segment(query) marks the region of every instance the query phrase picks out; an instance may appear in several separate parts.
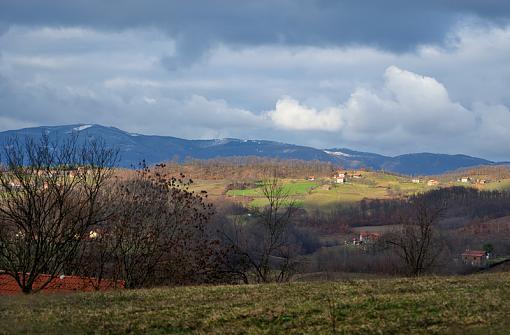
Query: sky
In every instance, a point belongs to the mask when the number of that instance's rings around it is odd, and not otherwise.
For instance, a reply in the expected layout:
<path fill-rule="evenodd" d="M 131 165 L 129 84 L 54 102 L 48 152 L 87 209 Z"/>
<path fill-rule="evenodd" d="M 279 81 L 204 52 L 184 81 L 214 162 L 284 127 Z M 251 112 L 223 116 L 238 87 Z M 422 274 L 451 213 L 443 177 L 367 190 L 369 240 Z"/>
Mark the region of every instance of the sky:
<path fill-rule="evenodd" d="M 322 148 L 346 148 L 392 155 L 414 152 L 461 153 L 501 161 L 510 161 L 510 0 L 436 0 L 420 1 L 398 0 L 336 0 L 265 0 L 249 1 L 227 0 L 147 0 L 143 1 L 127 0 L 0 0 L 0 131 L 34 126 L 91 123 L 117 127 L 126 131 L 197 139 L 220 138 L 267 139 Z"/>

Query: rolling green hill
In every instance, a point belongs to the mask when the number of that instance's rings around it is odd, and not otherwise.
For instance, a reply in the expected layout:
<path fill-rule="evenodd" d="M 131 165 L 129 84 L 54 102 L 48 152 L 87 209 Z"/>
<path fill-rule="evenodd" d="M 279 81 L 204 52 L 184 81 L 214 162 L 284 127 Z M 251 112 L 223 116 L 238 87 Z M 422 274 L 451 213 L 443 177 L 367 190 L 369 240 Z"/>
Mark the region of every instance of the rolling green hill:
<path fill-rule="evenodd" d="M 336 184 L 332 178 L 318 178 L 312 182 L 304 179 L 281 179 L 282 183 L 286 192 L 295 203 L 306 208 L 327 208 L 332 206 L 352 204 L 365 198 L 372 199 L 386 199 L 425 191 L 433 188 L 427 186 L 425 182 L 417 184 L 412 183 L 410 178 L 379 172 L 362 172 L 362 179 L 349 179 L 345 184 Z M 253 207 L 258 207 L 266 204 L 262 189 L 262 182 L 256 187 L 245 189 L 234 189 L 224 192 L 227 186 L 233 180 L 195 180 L 194 190 L 206 190 L 213 199 L 224 196 L 233 201 L 241 202 Z"/>
<path fill-rule="evenodd" d="M 510 190 L 510 178 L 502 177 L 484 177 L 484 184 L 475 183 L 475 179 L 480 177 L 472 173 L 471 177 L 473 182 L 467 183 L 457 182 L 457 175 L 447 175 L 435 177 L 420 177 L 420 183 L 413 183 L 412 178 L 383 172 L 350 171 L 350 173 L 361 173 L 362 178 L 358 179 L 349 178 L 345 184 L 336 184 L 332 178 L 322 177 L 310 182 L 304 179 L 282 179 L 281 181 L 292 200 L 298 205 L 308 209 L 325 209 L 335 206 L 350 205 L 364 199 L 387 199 L 405 196 L 434 189 L 440 187 L 460 186 L 477 188 L 481 190 Z M 266 204 L 262 191 L 261 181 L 257 181 L 259 186 L 246 189 L 233 189 L 226 191 L 227 185 L 233 182 L 243 182 L 243 180 L 196 180 L 193 189 L 197 190 L 206 190 L 211 198 L 225 197 L 230 200 L 243 203 L 249 206 L 258 207 Z M 427 180 L 436 179 L 440 182 L 438 186 L 427 186 Z"/>

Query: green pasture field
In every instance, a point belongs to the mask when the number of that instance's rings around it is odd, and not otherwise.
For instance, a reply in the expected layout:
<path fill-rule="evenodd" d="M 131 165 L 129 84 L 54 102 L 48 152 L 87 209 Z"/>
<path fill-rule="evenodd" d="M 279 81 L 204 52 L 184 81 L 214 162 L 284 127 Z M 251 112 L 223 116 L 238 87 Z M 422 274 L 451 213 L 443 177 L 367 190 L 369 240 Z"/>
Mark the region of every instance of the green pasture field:
<path fill-rule="evenodd" d="M 290 196 L 305 194 L 311 190 L 319 184 L 317 182 L 307 181 L 302 181 L 289 179 L 283 181 L 283 185 L 284 191 Z M 229 190 L 227 193 L 228 196 L 263 196 L 263 185 L 256 188 L 241 190 Z"/>
<path fill-rule="evenodd" d="M 295 179 L 282 179 L 281 181 L 290 198 L 290 200 L 305 208 L 310 209 L 318 208 L 323 209 L 336 206 L 351 205 L 365 198 L 372 199 L 386 199 L 421 192 L 431 188 L 423 184 L 415 184 L 411 183 L 410 179 L 380 172 L 364 172 L 362 179 L 350 179 L 346 184 L 335 184 L 331 178 L 320 178 L 315 181 L 311 181 Z M 248 189 L 229 190 L 225 195 L 231 200 L 243 202 L 253 207 L 259 207 L 268 204 L 263 195 L 262 186 Z M 205 189 L 216 189 L 219 185 L 217 180 L 213 183 L 209 181 L 199 181 L 195 187 L 202 187 Z M 231 181 L 230 179 L 222 182 L 225 188 Z"/>
<path fill-rule="evenodd" d="M 350 206 L 364 199 L 388 199 L 406 196 L 431 190 L 438 187 L 427 186 L 428 177 L 422 177 L 419 184 L 411 183 L 411 177 L 399 176 L 382 172 L 367 172 L 363 171 L 361 179 L 350 179 L 344 184 L 335 184 L 331 178 L 319 178 L 313 182 L 304 179 L 282 179 L 281 181 L 289 195 L 291 201 L 306 209 L 328 209 L 340 206 Z M 196 180 L 192 187 L 193 191 L 206 190 L 211 198 L 225 197 L 230 200 L 240 202 L 252 207 L 260 207 L 267 204 L 262 191 L 262 186 L 242 190 L 238 189 L 226 191 L 227 185 L 234 182 L 258 182 L 261 186 L 261 181 L 245 180 Z M 492 181 L 485 185 L 465 184 L 454 182 L 441 182 L 439 187 L 459 186 L 474 187 L 483 190 L 510 190 L 510 180 L 503 179 L 498 181 Z"/>
<path fill-rule="evenodd" d="M 506 191 L 510 190 L 510 180 L 506 179 L 499 181 L 488 182 L 490 183 L 483 185 L 483 189 L 501 191 Z"/>

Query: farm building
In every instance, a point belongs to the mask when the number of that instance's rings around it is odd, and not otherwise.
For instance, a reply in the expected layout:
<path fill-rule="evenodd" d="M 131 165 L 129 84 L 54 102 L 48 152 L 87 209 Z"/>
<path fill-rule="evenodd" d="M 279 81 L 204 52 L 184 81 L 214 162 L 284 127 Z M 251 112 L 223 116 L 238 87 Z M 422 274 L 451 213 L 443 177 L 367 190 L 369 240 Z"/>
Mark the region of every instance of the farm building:
<path fill-rule="evenodd" d="M 115 289 L 121 289 L 125 287 L 125 281 L 119 281 L 103 279 L 99 282 L 96 278 L 76 276 L 61 276 L 53 278 L 49 284 L 39 292 L 48 293 L 82 292 L 99 291 L 103 291 Z M 0 272 L 0 295 L 11 295 L 20 294 L 21 290 L 16 281 L 12 277 Z M 37 290 L 52 277 L 48 275 L 40 275 L 36 280 L 33 286 L 34 290 Z"/>
<path fill-rule="evenodd" d="M 338 172 L 333 176 L 334 182 L 338 184 L 342 184 L 346 182 L 347 177 L 347 173 L 345 172 Z"/>
<path fill-rule="evenodd" d="M 371 244 L 378 240 L 379 239 L 381 235 L 378 233 L 361 232 L 358 237 L 353 238 L 352 243 L 354 245 L 362 245 Z"/>
<path fill-rule="evenodd" d="M 420 183 L 420 179 L 412 179 L 412 183 L 417 184 L 419 184 Z"/>
<path fill-rule="evenodd" d="M 366 243 L 370 242 L 374 242 L 379 239 L 381 235 L 378 233 L 361 232 L 359 237 L 360 241 L 364 241 Z"/>
<path fill-rule="evenodd" d="M 464 264 L 468 264 L 474 266 L 481 266 L 485 265 L 489 257 L 487 253 L 485 251 L 481 250 L 466 250 L 461 256 Z"/>
<path fill-rule="evenodd" d="M 315 181 L 315 176 L 308 176 L 307 179 L 309 181 Z"/>
<path fill-rule="evenodd" d="M 439 185 L 439 182 L 436 180 L 432 179 L 428 181 L 427 184 L 429 186 L 435 186 Z"/>
<path fill-rule="evenodd" d="M 9 187 L 14 188 L 20 188 L 22 187 L 21 182 L 17 181 L 10 181 L 9 183 Z"/>
<path fill-rule="evenodd" d="M 471 178 L 467 177 L 462 177 L 460 180 L 460 182 L 465 183 L 469 183 L 471 182 Z"/>

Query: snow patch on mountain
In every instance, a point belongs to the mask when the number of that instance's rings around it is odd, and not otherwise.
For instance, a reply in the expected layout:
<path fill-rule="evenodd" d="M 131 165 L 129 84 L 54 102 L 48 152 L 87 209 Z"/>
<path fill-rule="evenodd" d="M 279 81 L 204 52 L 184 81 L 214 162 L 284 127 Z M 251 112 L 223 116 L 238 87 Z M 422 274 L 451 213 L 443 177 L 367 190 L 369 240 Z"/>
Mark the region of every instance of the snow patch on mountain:
<path fill-rule="evenodd" d="M 339 151 L 332 151 L 324 150 L 324 152 L 330 155 L 346 157 L 352 157 L 352 155 Z"/>
<path fill-rule="evenodd" d="M 81 131 L 89 128 L 93 126 L 94 125 L 81 125 L 81 126 L 73 128 L 74 131 Z"/>

